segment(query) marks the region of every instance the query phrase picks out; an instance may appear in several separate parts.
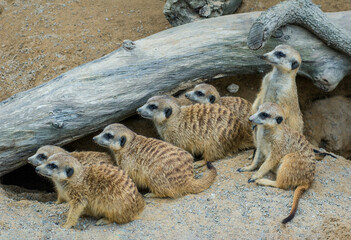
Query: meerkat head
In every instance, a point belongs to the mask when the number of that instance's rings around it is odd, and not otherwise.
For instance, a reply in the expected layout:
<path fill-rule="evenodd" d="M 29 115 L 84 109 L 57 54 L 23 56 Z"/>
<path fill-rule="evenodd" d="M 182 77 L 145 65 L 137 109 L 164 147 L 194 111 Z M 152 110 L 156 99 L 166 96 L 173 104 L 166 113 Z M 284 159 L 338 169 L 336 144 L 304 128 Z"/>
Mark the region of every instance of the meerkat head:
<path fill-rule="evenodd" d="M 128 128 L 121 124 L 115 123 L 117 124 L 112 124 L 106 127 L 103 131 L 103 132 L 93 138 L 93 141 L 100 145 L 101 146 L 109 148 L 113 150 L 118 151 L 127 146 L 132 142 L 136 134 Z"/>
<path fill-rule="evenodd" d="M 214 86 L 207 84 L 202 83 L 204 84 L 199 84 L 195 86 L 193 90 L 186 93 L 185 96 L 189 99 L 196 102 L 204 104 L 209 103 L 211 104 L 214 103 L 218 102 L 220 98 L 220 96 L 217 90 Z"/>
<path fill-rule="evenodd" d="M 78 160 L 67 153 L 57 153 L 48 158 L 47 162 L 41 165 L 36 167 L 36 172 L 46 177 L 51 178 L 58 181 L 65 181 L 73 178 L 78 175 L 82 168 L 81 164 L 78 161 Z"/>
<path fill-rule="evenodd" d="M 267 53 L 260 57 L 260 58 L 265 60 L 275 67 L 282 71 L 287 72 L 297 72 L 301 64 L 301 58 L 299 52 L 295 50 L 295 49 L 288 45 L 279 45 L 272 51 Z"/>
<path fill-rule="evenodd" d="M 161 124 L 165 122 L 167 120 L 171 118 L 179 112 L 180 108 L 180 107 L 173 98 L 172 98 L 168 96 L 165 95 L 161 96 L 156 96 L 149 99 L 146 104 L 141 107 L 137 109 L 138 114 L 139 114 L 144 118 L 149 119 L 153 119 L 154 123 Z"/>
<path fill-rule="evenodd" d="M 285 116 L 283 110 L 279 105 L 274 103 L 266 102 L 259 106 L 259 108 L 257 112 L 251 116 L 250 116 L 249 120 L 258 125 L 273 126 L 280 125 L 283 121 Z"/>
<path fill-rule="evenodd" d="M 36 153 L 32 156 L 28 158 L 28 162 L 34 166 L 38 166 L 46 162 L 50 156 L 51 156 L 57 153 L 66 153 L 66 151 L 60 147 L 55 146 L 51 145 L 46 145 L 44 146 L 39 148 Z"/>

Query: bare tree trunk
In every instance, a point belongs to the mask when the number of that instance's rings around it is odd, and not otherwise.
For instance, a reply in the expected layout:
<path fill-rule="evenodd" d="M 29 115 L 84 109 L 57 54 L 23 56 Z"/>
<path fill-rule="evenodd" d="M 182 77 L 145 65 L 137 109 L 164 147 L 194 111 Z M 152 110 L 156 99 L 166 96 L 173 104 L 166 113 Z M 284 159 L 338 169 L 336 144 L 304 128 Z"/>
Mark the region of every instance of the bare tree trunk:
<path fill-rule="evenodd" d="M 278 44 L 288 44 L 297 49 L 308 63 L 303 63 L 299 73 L 312 79 L 316 78 L 327 69 L 334 68 L 338 70 L 338 77 L 339 81 L 351 71 L 351 58 L 328 47 L 307 31 L 297 26 L 289 26 L 282 29 L 282 35 L 278 38 L 274 38 L 267 43 L 265 48 L 256 52 L 249 50 L 246 43 L 248 33 L 251 25 L 260 13 L 252 13 L 231 15 L 199 21 L 173 28 L 134 42 L 126 40 L 121 48 L 101 58 L 77 67 L 61 75 L 47 83 L 27 91 L 17 94 L 0 103 L 0 176 L 17 168 L 25 163 L 25 159 L 39 147 L 45 144 L 55 144 L 62 145 L 102 128 L 108 124 L 119 121 L 135 113 L 135 109 L 144 103 L 150 97 L 157 94 L 168 92 L 175 88 L 181 83 L 189 80 L 193 81 L 199 78 L 213 78 L 219 75 L 237 75 L 261 73 L 268 71 L 270 67 L 256 56 L 272 49 Z M 350 19 L 351 12 L 330 13 L 328 16 L 338 24 L 344 23 L 344 19 Z M 323 83 L 319 84 L 326 90 L 332 89 Z M 351 24 L 344 26 L 351 33 Z"/>

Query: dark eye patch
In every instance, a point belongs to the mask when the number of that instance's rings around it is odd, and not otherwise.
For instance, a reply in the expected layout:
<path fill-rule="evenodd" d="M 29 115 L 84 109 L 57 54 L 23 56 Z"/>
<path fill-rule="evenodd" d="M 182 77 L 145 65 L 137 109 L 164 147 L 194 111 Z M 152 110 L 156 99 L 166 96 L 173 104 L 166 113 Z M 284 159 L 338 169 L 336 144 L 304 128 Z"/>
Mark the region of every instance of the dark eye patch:
<path fill-rule="evenodd" d="M 154 104 L 150 104 L 149 106 L 148 104 L 148 109 L 153 110 L 157 109 L 158 107 Z"/>
<path fill-rule="evenodd" d="M 124 136 L 123 135 L 120 139 L 120 146 L 123 147 L 125 145 L 126 141 L 126 137 Z"/>
<path fill-rule="evenodd" d="M 58 166 L 56 164 L 52 163 L 51 163 L 47 165 L 47 169 L 48 168 L 52 170 L 58 168 Z"/>
<path fill-rule="evenodd" d="M 259 115 L 259 116 L 261 119 L 265 119 L 269 117 L 270 117 L 270 115 L 264 112 L 261 112 Z"/>
<path fill-rule="evenodd" d="M 282 53 L 284 52 L 278 51 L 274 53 L 275 56 L 279 58 L 286 57 L 286 54 Z"/>
<path fill-rule="evenodd" d="M 114 138 L 114 136 L 110 133 L 105 133 L 103 136 L 105 139 L 110 140 Z"/>
<path fill-rule="evenodd" d="M 40 160 L 46 160 L 47 158 L 48 157 L 44 154 L 39 154 L 38 156 L 37 154 L 37 159 Z"/>
<path fill-rule="evenodd" d="M 204 96 L 205 94 L 203 92 L 199 91 L 195 91 L 195 95 L 199 96 L 200 97 Z"/>

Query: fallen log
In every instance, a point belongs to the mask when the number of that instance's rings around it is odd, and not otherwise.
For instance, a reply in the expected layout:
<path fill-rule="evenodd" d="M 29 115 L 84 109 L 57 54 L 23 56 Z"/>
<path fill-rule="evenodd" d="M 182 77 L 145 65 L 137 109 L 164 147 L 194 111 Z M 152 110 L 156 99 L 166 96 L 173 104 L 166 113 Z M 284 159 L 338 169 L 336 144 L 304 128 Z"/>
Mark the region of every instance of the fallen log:
<path fill-rule="evenodd" d="M 248 49 L 246 41 L 250 27 L 260 12 L 252 13 L 230 15 L 194 22 L 170 29 L 136 41 L 125 41 L 121 48 L 101 58 L 77 67 L 61 75 L 47 83 L 27 91 L 17 94 L 0 103 L 0 176 L 25 164 L 25 159 L 39 147 L 45 144 L 53 144 L 62 145 L 102 128 L 108 124 L 119 121 L 135 113 L 135 109 L 145 103 L 148 98 L 154 95 L 171 91 L 181 83 L 188 80 L 193 81 L 200 78 L 213 78 L 219 75 L 237 75 L 261 73 L 268 71 L 270 66 L 255 56 L 269 51 L 279 44 L 290 44 L 300 52 L 304 61 L 299 73 L 313 80 L 327 68 L 336 70 L 340 79 L 351 72 L 351 58 L 328 47 L 306 30 L 296 26 L 289 26 L 282 28 L 282 34 L 277 38 L 273 38 L 267 42 L 265 48 L 257 51 L 252 51 Z M 343 25 L 351 33 L 351 25 L 344 25 L 345 19 L 351 19 L 351 11 L 349 12 L 329 13 L 328 17 L 336 24 Z"/>

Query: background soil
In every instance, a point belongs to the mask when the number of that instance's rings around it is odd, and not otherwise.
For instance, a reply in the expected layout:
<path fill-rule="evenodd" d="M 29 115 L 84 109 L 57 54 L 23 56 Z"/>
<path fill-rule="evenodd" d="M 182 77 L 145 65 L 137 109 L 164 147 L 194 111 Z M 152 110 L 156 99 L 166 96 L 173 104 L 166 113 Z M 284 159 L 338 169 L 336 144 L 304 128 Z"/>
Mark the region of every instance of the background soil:
<path fill-rule="evenodd" d="M 337 159 L 327 158 L 317 164 L 317 176 L 312 188 L 304 194 L 295 219 L 285 227 L 278 222 L 289 213 L 293 192 L 247 184 L 250 174 L 240 174 L 235 171 L 238 167 L 248 164 L 251 151 L 238 154 L 235 158 L 215 162 L 219 175 L 214 185 L 208 190 L 200 194 L 187 196 L 176 200 L 164 199 L 149 199 L 146 209 L 139 219 L 129 224 L 94 227 L 95 219 L 83 217 L 75 230 L 65 230 L 58 226 L 65 221 L 68 204 L 54 205 L 55 194 L 28 190 L 14 186 L 0 185 L 0 239 L 40 238 L 61 239 L 81 238 L 94 239 L 141 239 L 177 238 L 188 239 L 269 239 L 273 238 L 312 239 L 351 239 L 350 215 L 351 199 L 351 163 L 341 157 Z M 93 60 L 111 52 L 119 47 L 125 39 L 136 40 L 171 27 L 162 13 L 165 0 L 106 0 L 102 1 L 80 0 L 33 1 L 7 0 L 0 0 L 0 101 L 5 99 L 18 92 L 26 90 L 46 82 L 76 66 Z M 314 99 L 338 95 L 349 95 L 351 88 L 351 80 L 348 76 L 332 93 L 324 93 L 312 85 L 311 80 L 297 78 L 299 100 L 303 108 Z M 242 77 L 217 79 L 214 83 L 225 95 L 227 86 L 231 83 L 239 84 L 240 89 L 237 95 L 253 101 L 261 80 L 261 76 L 240 76 Z M 273 0 L 244 0 L 237 13 L 263 10 L 281 1 Z M 150 122 L 134 117 L 123 122 L 135 131 L 150 136 L 156 136 L 153 126 Z M 316 4 L 320 4 L 323 11 L 342 11 L 351 10 L 351 2 L 347 0 L 338 1 L 330 0 L 315 1 Z M 70 150 L 100 149 L 91 143 L 91 135 L 66 147 Z M 33 168 L 27 167 L 26 172 L 31 171 L 35 177 Z M 13 177 L 18 179 L 18 171 Z"/>

